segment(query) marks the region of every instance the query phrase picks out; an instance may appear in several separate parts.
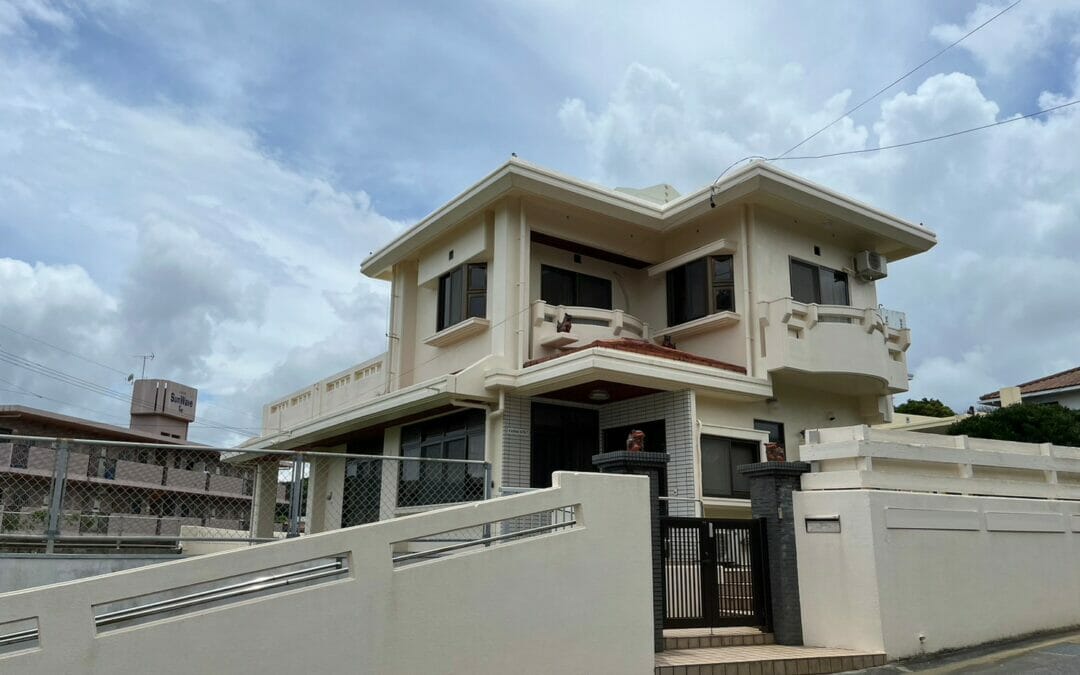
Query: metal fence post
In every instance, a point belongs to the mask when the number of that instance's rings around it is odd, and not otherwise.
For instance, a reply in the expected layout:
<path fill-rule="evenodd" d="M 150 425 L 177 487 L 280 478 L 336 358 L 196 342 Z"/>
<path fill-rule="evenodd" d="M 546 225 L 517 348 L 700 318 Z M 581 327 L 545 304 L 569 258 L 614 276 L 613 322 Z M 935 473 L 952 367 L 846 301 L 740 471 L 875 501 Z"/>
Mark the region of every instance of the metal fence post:
<path fill-rule="evenodd" d="M 287 538 L 299 537 L 299 525 L 301 509 L 304 502 L 303 495 L 303 477 L 304 461 L 303 454 L 301 453 L 296 455 L 293 461 L 293 483 L 290 495 L 290 511 Z"/>
<path fill-rule="evenodd" d="M 55 540 L 59 535 L 64 495 L 66 485 L 69 454 L 68 441 L 60 437 L 55 445 L 54 463 L 48 513 L 48 523 L 46 529 L 46 553 L 50 554 L 54 552 Z"/>
<path fill-rule="evenodd" d="M 483 501 L 491 500 L 493 487 L 492 478 L 492 466 L 490 462 L 485 462 L 483 466 Z M 491 537 L 491 523 L 485 523 L 483 527 L 483 536 L 486 540 Z"/>

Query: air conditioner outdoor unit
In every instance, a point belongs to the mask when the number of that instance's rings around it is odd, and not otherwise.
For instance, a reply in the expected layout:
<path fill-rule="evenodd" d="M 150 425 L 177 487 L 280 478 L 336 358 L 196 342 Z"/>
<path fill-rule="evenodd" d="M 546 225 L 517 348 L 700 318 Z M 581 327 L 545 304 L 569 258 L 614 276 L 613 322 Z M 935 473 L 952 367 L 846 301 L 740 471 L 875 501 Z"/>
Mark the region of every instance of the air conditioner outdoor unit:
<path fill-rule="evenodd" d="M 887 261 L 885 257 L 873 251 L 866 250 L 858 253 L 855 259 L 856 274 L 865 281 L 872 281 L 883 278 L 887 276 Z"/>

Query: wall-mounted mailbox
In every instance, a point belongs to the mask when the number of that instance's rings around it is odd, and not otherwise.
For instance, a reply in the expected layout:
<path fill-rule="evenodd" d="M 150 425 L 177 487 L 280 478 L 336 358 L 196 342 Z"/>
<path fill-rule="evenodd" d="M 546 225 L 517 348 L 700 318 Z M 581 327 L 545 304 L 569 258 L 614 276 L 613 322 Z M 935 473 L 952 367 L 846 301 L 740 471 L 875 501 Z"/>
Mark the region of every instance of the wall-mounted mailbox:
<path fill-rule="evenodd" d="M 807 517 L 805 520 L 806 533 L 841 533 L 841 527 L 840 518 L 836 516 L 830 517 Z"/>

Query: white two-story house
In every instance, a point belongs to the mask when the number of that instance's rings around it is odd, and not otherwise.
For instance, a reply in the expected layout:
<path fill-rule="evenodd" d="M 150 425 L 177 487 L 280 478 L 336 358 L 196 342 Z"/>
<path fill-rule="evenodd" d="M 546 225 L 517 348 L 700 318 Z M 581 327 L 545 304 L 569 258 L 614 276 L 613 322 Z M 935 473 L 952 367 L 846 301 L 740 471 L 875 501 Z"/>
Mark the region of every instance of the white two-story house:
<path fill-rule="evenodd" d="M 592 470 L 592 455 L 625 447 L 631 429 L 645 432 L 644 449 L 670 454 L 665 486 L 671 514 L 693 514 L 697 498 L 708 516 L 749 516 L 748 485 L 734 467 L 763 459 L 767 442 L 779 443 L 796 460 L 805 429 L 882 422 L 891 414 L 891 394 L 907 390 L 910 335 L 902 314 L 879 308 L 876 287 L 889 265 L 928 250 L 937 243 L 933 232 L 764 163 L 754 163 L 684 197 L 666 184 L 639 190 L 602 188 L 513 158 L 362 262 L 362 273 L 391 284 L 391 315 L 386 353 L 266 404 L 262 434 L 247 445 L 282 449 L 317 448 L 368 454 L 487 459 L 492 465 L 492 490 L 547 486 L 554 470 Z"/>

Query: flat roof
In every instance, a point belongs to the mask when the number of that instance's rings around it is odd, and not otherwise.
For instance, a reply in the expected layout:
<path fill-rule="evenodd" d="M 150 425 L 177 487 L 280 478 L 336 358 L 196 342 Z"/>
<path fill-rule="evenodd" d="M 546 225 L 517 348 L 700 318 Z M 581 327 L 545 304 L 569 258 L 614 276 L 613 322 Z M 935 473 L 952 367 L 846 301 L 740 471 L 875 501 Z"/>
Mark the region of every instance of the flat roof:
<path fill-rule="evenodd" d="M 855 230 L 865 232 L 890 243 L 887 251 L 879 251 L 895 261 L 925 251 L 937 244 L 936 234 L 921 225 L 905 220 L 764 162 L 757 161 L 731 173 L 714 183 L 662 204 L 621 191 L 597 185 L 529 163 L 519 158 L 512 158 L 368 257 L 362 264 L 361 272 L 372 278 L 389 279 L 392 265 L 410 256 L 493 201 L 505 195 L 515 193 L 537 196 L 596 212 L 660 232 L 671 230 L 709 212 L 712 203 L 721 206 L 742 201 L 780 201 L 816 211 L 829 218 L 841 220 Z"/>
<path fill-rule="evenodd" d="M 179 445 L 201 445 L 186 441 L 134 430 L 128 428 L 61 414 L 50 411 L 19 405 L 0 405 L 0 426 L 6 418 L 28 418 L 36 421 L 109 436 L 106 440 L 131 441 L 143 441 Z"/>

